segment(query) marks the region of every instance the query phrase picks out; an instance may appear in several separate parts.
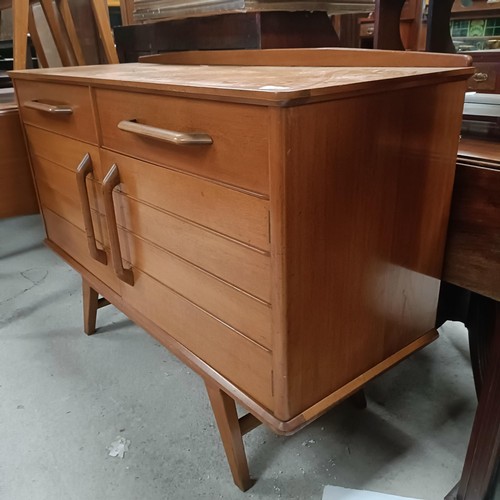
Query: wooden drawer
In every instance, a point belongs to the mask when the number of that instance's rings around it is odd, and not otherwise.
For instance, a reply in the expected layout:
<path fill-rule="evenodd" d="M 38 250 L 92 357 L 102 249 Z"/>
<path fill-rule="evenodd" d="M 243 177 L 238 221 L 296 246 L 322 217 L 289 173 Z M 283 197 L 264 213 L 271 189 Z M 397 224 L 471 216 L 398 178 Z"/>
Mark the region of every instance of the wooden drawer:
<path fill-rule="evenodd" d="M 458 159 L 448 233 L 443 275 L 443 279 L 449 282 L 500 301 L 500 164 L 491 162 L 491 168 L 470 164 L 467 159 Z"/>
<path fill-rule="evenodd" d="M 203 269 L 234 286 L 270 304 L 270 257 L 268 253 L 243 245 L 196 225 L 123 195 L 115 192 L 114 197 L 114 202 L 116 209 L 117 222 L 120 227 Z M 130 255 L 131 251 L 125 247 L 121 249 L 126 254 Z"/>
<path fill-rule="evenodd" d="M 126 250 L 122 255 L 128 267 L 132 267 L 148 274 L 167 287 L 184 297 L 197 306 L 220 320 L 233 330 L 246 336 L 268 349 L 272 348 L 271 331 L 271 310 L 270 306 L 254 298 L 182 259 L 151 244 L 121 228 L 119 232 L 121 247 Z"/>
<path fill-rule="evenodd" d="M 478 63 L 474 62 L 475 70 L 475 74 L 468 79 L 468 90 L 487 91 L 499 90 L 497 83 L 497 76 L 500 75 L 500 64 L 496 63 Z"/>
<path fill-rule="evenodd" d="M 191 172 L 196 174 L 255 192 L 269 194 L 268 165 L 268 148 L 269 136 L 268 113 L 266 108 L 255 106 L 224 103 L 101 89 L 96 89 L 96 98 L 102 140 L 104 147 L 135 157 L 152 161 L 162 165 Z M 182 133 L 203 132 L 212 137 L 214 144 L 204 145 L 173 145 L 158 139 L 147 138 L 118 128 L 120 121 L 135 121 L 139 124 Z"/>
<path fill-rule="evenodd" d="M 271 376 L 272 370 L 272 358 L 271 353 L 249 340 L 236 333 L 214 317 L 207 314 L 192 303 L 146 274 L 136 270 L 134 274 L 135 282 L 134 286 L 123 285 L 122 290 L 123 300 L 135 308 L 217 371 L 266 408 L 273 410 L 273 401 Z"/>
<path fill-rule="evenodd" d="M 65 85 L 24 80 L 17 80 L 16 85 L 16 91 L 23 122 L 26 123 L 84 141 L 97 144 L 97 135 L 93 115 L 89 88 L 84 86 Z M 67 114 L 45 110 L 33 109 L 27 106 L 33 106 L 33 103 L 66 106 L 71 108 L 71 113 Z"/>
<path fill-rule="evenodd" d="M 103 166 L 116 164 L 119 170 L 121 183 L 119 188 L 122 193 L 209 228 L 245 243 L 268 251 L 270 246 L 269 237 L 269 201 L 228 188 L 192 175 L 157 166 L 107 151 L 101 151 L 101 162 Z"/>
<path fill-rule="evenodd" d="M 68 138 L 29 125 L 25 127 L 27 135 L 29 148 L 31 156 L 36 156 L 52 162 L 75 173 L 79 164 L 87 153 L 90 155 L 93 169 L 93 176 L 100 180 L 104 177 L 101 171 L 101 167 L 98 148 L 92 145 L 79 141 Z"/>
<path fill-rule="evenodd" d="M 120 283 L 110 267 L 92 259 L 88 251 L 86 233 L 52 211 L 48 208 L 43 208 L 43 215 L 48 239 L 55 244 L 94 275 L 119 294 L 120 288 Z"/>

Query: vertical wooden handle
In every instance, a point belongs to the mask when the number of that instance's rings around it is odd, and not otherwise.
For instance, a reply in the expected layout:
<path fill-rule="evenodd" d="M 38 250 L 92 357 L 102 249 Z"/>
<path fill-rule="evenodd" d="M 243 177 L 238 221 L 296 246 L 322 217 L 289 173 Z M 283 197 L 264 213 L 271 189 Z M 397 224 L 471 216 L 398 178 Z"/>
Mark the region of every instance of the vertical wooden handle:
<path fill-rule="evenodd" d="M 134 285 L 134 278 L 132 270 L 124 268 L 122 258 L 115 211 L 113 199 L 113 189 L 120 184 L 120 179 L 117 165 L 114 163 L 105 177 L 102 186 L 105 212 L 110 243 L 111 257 L 114 270 L 119 279 L 132 286 Z"/>
<path fill-rule="evenodd" d="M 97 248 L 95 235 L 92 218 L 88 192 L 86 182 L 86 178 L 93 170 L 90 156 L 87 152 L 78 166 L 76 172 L 76 178 L 81 205 L 88 246 L 91 257 L 104 264 L 107 264 L 107 257 L 105 252 Z"/>

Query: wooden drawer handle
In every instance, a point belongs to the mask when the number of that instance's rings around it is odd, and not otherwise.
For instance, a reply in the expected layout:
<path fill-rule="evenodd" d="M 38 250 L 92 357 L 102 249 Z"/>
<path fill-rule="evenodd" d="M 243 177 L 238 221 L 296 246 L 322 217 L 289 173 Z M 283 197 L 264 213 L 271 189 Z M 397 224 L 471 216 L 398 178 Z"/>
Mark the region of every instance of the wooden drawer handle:
<path fill-rule="evenodd" d="M 103 181 L 102 189 L 103 191 L 104 205 L 110 243 L 111 257 L 114 270 L 119 279 L 130 285 L 134 286 L 134 278 L 132 270 L 124 268 L 122 258 L 115 211 L 113 199 L 113 189 L 121 183 L 117 165 L 113 164 Z"/>
<path fill-rule="evenodd" d="M 44 103 L 35 100 L 24 102 L 24 107 L 52 114 L 65 114 L 65 115 L 73 113 L 73 109 L 69 105 L 61 104 L 50 104 Z"/>
<path fill-rule="evenodd" d="M 176 145 L 208 145 L 213 143 L 212 139 L 208 134 L 202 133 L 186 133 L 168 130 L 141 124 L 133 120 L 126 120 L 118 122 L 118 128 L 121 130 L 137 134 L 142 136 L 156 139 Z"/>
<path fill-rule="evenodd" d="M 488 73 L 481 72 L 477 72 L 472 77 L 475 82 L 483 82 L 487 81 L 489 77 Z"/>
<path fill-rule="evenodd" d="M 82 210 L 89 251 L 92 258 L 104 264 L 107 264 L 107 257 L 105 252 L 97 248 L 92 218 L 88 192 L 86 182 L 86 178 L 93 170 L 90 155 L 87 153 L 78 166 L 76 172 L 76 177 Z"/>

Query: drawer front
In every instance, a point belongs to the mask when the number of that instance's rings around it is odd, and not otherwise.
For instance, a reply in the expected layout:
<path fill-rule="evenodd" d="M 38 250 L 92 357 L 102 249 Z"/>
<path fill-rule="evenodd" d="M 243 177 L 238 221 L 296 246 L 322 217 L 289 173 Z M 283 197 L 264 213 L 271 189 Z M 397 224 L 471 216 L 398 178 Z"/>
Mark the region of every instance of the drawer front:
<path fill-rule="evenodd" d="M 88 251 L 86 233 L 69 222 L 46 207 L 42 207 L 45 225 L 48 239 L 59 247 L 91 273 L 102 281 L 117 293 L 120 291 L 120 285 L 118 280 L 110 267 L 92 259 Z"/>
<path fill-rule="evenodd" d="M 97 144 L 97 134 L 92 110 L 90 90 L 88 87 L 38 82 L 23 80 L 16 80 L 16 91 L 23 123 L 34 125 L 41 128 L 52 131 L 87 142 Z M 33 109 L 33 103 L 40 105 L 66 106 L 71 109 L 71 113 L 50 112 L 47 106 L 45 110 Z"/>
<path fill-rule="evenodd" d="M 111 90 L 97 89 L 96 96 L 101 135 L 104 147 L 138 158 L 149 160 L 162 165 L 194 173 L 198 175 L 259 193 L 268 194 L 268 146 L 269 136 L 268 113 L 264 107 L 169 97 Z M 149 138 L 118 128 L 120 121 L 135 121 L 139 124 L 166 130 L 184 133 L 202 132 L 209 135 L 213 140 L 213 144 L 205 145 L 176 145 L 157 139 Z"/>
<path fill-rule="evenodd" d="M 35 156 L 52 162 L 75 173 L 78 166 L 86 154 L 90 154 L 93 170 L 93 178 L 101 180 L 103 177 L 100 161 L 98 148 L 92 145 L 79 141 L 67 138 L 29 125 L 25 127 L 27 135 L 30 154 L 33 158 Z"/>
<path fill-rule="evenodd" d="M 269 201 L 222 186 L 199 177 L 147 163 L 107 151 L 101 151 L 101 164 L 109 166 L 115 163 L 118 167 L 121 183 L 119 188 L 122 193 L 176 215 L 258 248 L 269 251 Z"/>
<path fill-rule="evenodd" d="M 119 233 L 121 248 L 126 249 L 123 256 L 127 267 L 144 272 L 155 278 L 159 282 L 224 323 L 234 331 L 251 339 L 267 349 L 271 349 L 271 310 L 270 306 L 254 298 L 182 259 L 151 244 L 127 231 L 121 229 Z"/>
<path fill-rule="evenodd" d="M 180 218 L 159 210 L 119 193 L 114 193 L 114 200 L 118 226 L 197 266 L 236 287 L 270 304 L 270 258 L 269 254 L 238 243 L 199 226 L 194 225 Z M 122 253 L 130 255 L 130 250 L 125 247 Z"/>
<path fill-rule="evenodd" d="M 470 90 L 487 91 L 500 90 L 497 83 L 497 79 L 500 75 L 500 64 L 490 63 L 474 63 L 475 69 L 475 73 L 468 79 L 468 89 Z"/>
<path fill-rule="evenodd" d="M 135 270 L 134 274 L 135 282 L 134 286 L 123 285 L 122 296 L 124 300 L 154 322 L 171 336 L 262 405 L 272 410 L 273 406 L 272 387 L 271 381 L 272 359 L 271 353 L 249 340 L 237 334 L 222 323 L 148 275 Z"/>

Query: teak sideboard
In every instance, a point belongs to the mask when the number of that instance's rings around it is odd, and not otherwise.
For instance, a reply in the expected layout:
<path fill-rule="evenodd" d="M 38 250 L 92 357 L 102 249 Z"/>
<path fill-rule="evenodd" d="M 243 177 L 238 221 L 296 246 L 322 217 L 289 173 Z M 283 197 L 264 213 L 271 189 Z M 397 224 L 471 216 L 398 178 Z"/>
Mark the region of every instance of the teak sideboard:
<path fill-rule="evenodd" d="M 469 57 L 333 49 L 166 54 L 152 62 L 12 72 L 49 246 L 82 274 L 85 332 L 94 333 L 97 308 L 111 302 L 156 338 L 204 378 L 233 476 L 241 490 L 251 485 L 241 436 L 262 422 L 281 435 L 293 433 L 362 387 L 365 383 L 438 337 L 434 325 L 466 81 L 472 72 Z M 250 412 L 238 420 L 235 401 Z"/>

